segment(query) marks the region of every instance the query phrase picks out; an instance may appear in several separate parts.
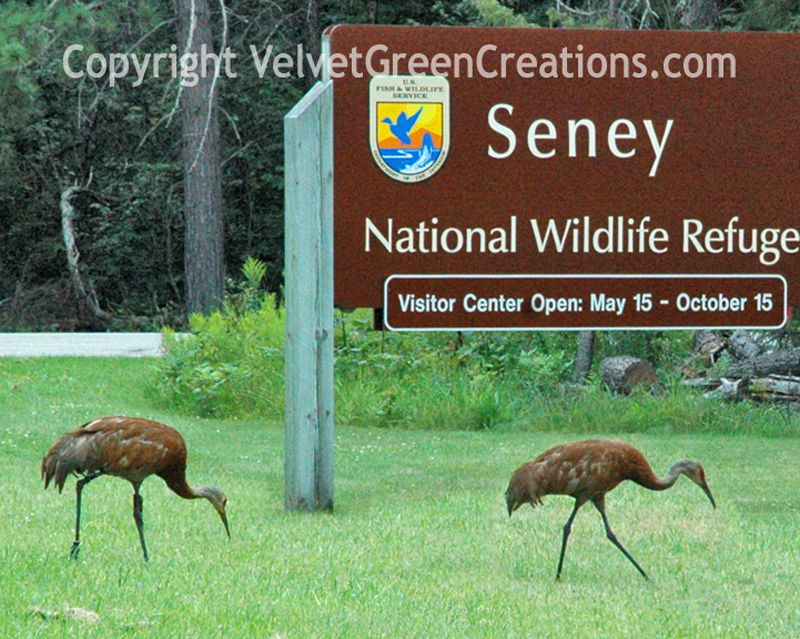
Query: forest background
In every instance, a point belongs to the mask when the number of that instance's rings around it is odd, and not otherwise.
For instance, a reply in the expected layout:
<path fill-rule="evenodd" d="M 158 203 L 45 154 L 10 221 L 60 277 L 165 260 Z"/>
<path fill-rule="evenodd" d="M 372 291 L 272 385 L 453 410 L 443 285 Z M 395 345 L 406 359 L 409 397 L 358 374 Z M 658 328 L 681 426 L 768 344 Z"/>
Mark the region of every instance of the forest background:
<path fill-rule="evenodd" d="M 181 2 L 165 0 L 129 0 L 115 3 L 33 0 L 5 2 L 0 7 L 0 170 L 0 330 L 157 330 L 166 325 L 185 328 L 188 310 L 209 310 L 186 305 L 186 210 L 182 156 L 181 88 L 179 78 L 149 75 L 135 87 L 135 72 L 111 84 L 108 76 L 71 78 L 64 72 L 64 51 L 72 44 L 84 47 L 70 57 L 71 66 L 82 72 L 91 53 L 174 53 L 179 36 Z M 235 79 L 221 73 L 216 88 L 223 234 L 221 262 L 226 276 L 235 278 L 250 255 L 267 265 L 263 286 L 280 300 L 283 266 L 283 117 L 315 81 L 313 75 L 278 77 L 270 71 L 260 74 L 250 59 L 251 45 L 262 57 L 270 47 L 273 57 L 284 51 L 295 58 L 298 46 L 313 56 L 319 53 L 321 29 L 337 23 L 418 24 L 671 29 L 798 30 L 800 3 L 796 0 L 503 0 L 440 0 L 436 2 L 322 1 L 209 0 L 211 41 L 217 52 L 227 47 L 239 54 Z M 63 219 L 65 203 L 73 209 L 72 228 L 82 292 L 69 268 Z"/>
<path fill-rule="evenodd" d="M 799 0 L 544 0 L 440 0 L 436 2 L 209 0 L 130 0 L 116 3 L 30 0 L 0 4 L 0 211 L 0 331 L 191 330 L 199 338 L 169 345 L 153 385 L 164 402 L 189 413 L 214 416 L 259 414 L 279 419 L 283 409 L 283 117 L 316 80 L 311 72 L 280 74 L 257 63 L 268 55 L 319 56 L 321 33 L 325 26 L 343 23 L 573 28 L 687 29 L 794 31 L 800 29 Z M 731 335 L 722 334 L 717 352 L 698 353 L 697 334 L 647 331 L 401 335 L 371 335 L 372 315 L 337 311 L 337 417 L 347 423 L 411 424 L 475 429 L 530 416 L 532 394 L 554 392 L 570 406 L 569 383 L 599 380 L 599 364 L 608 356 L 629 355 L 651 362 L 666 387 L 707 373 L 717 379 L 729 359 L 721 355 Z M 173 73 L 137 75 L 134 69 L 114 80 L 98 66 L 112 54 L 165 54 L 163 68 L 182 51 L 189 31 L 193 44 L 237 52 L 238 62 L 195 88 Z M 751 336 L 765 352 L 785 348 L 797 360 L 795 320 L 781 331 Z M 693 414 L 676 422 L 720 424 Z M 561 410 L 554 412 L 554 427 L 564 425 Z M 628 427 L 643 428 L 634 414 Z M 406 382 L 415 373 L 419 388 Z M 186 140 L 200 140 L 200 151 Z M 616 414 L 616 428 L 627 428 Z"/>

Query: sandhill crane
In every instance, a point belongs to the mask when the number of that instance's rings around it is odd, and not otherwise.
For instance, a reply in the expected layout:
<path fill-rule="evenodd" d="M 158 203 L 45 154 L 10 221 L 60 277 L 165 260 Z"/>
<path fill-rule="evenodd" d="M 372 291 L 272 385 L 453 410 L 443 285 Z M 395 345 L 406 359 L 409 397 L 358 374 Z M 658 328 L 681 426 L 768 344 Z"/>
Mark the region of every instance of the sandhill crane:
<path fill-rule="evenodd" d="M 194 489 L 186 483 L 185 474 L 187 455 L 185 443 L 179 432 L 168 426 L 142 418 L 114 416 L 95 419 L 64 435 L 55 442 L 42 460 L 41 471 L 46 489 L 53 480 L 60 493 L 69 473 L 82 476 L 76 483 L 76 531 L 70 557 L 77 560 L 80 544 L 81 493 L 85 485 L 101 475 L 111 475 L 128 480 L 133 485 L 133 514 L 138 531 L 145 561 L 148 557 L 143 528 L 143 501 L 139 491 L 140 486 L 147 477 L 154 474 L 162 478 L 170 489 L 184 499 L 207 498 L 220 515 L 229 539 L 230 535 L 225 509 L 227 498 L 219 488 L 206 485 Z"/>
<path fill-rule="evenodd" d="M 605 511 L 605 495 L 624 480 L 630 480 L 650 490 L 664 490 L 673 486 L 682 473 L 702 488 L 715 508 L 716 504 L 706 481 L 703 466 L 689 459 L 681 459 L 672 466 L 666 477 L 658 478 L 641 452 L 631 445 L 621 441 L 605 440 L 590 440 L 559 445 L 546 451 L 534 460 L 521 466 L 512 474 L 506 493 L 509 518 L 522 504 L 529 503 L 534 507 L 541 502 L 542 496 L 550 494 L 569 495 L 575 499 L 575 506 L 563 529 L 563 537 L 556 579 L 560 579 L 567 542 L 573 521 L 578 511 L 587 501 L 591 501 L 601 514 L 607 537 L 633 564 L 642 575 L 647 578 L 644 571 L 617 539 L 610 527 Z"/>

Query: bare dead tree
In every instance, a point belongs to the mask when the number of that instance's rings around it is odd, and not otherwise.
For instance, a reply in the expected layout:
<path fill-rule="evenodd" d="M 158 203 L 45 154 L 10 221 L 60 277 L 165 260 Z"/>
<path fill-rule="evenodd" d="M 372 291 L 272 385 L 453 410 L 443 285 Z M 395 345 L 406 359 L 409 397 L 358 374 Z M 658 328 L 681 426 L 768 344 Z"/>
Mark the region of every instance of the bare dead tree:
<path fill-rule="evenodd" d="M 77 194 L 88 189 L 92 179 L 91 173 L 85 184 L 81 185 L 77 181 L 61 193 L 60 204 L 62 224 L 62 232 L 67 255 L 67 260 L 70 277 L 74 291 L 80 300 L 91 312 L 96 317 L 103 320 L 109 320 L 112 316 L 101 308 L 91 281 L 84 282 L 79 265 L 80 254 L 77 245 L 74 226 L 75 211 L 72 201 Z"/>

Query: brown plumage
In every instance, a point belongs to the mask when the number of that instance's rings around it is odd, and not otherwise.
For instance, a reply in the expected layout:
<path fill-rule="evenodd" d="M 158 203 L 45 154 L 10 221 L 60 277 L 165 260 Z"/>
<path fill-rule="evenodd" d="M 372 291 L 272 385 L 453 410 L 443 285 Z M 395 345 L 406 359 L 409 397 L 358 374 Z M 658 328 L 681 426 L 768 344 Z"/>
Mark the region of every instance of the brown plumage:
<path fill-rule="evenodd" d="M 562 544 L 556 579 L 560 579 L 567 542 L 573 521 L 578 511 L 587 501 L 591 501 L 601 514 L 608 539 L 627 557 L 646 579 L 647 575 L 617 539 L 610 527 L 605 512 L 604 496 L 623 481 L 630 480 L 650 490 L 664 490 L 673 486 L 682 473 L 702 488 L 715 508 L 716 504 L 706 481 L 703 467 L 695 461 L 682 459 L 674 463 L 666 477 L 658 478 L 643 455 L 633 446 L 624 442 L 609 440 L 591 440 L 560 445 L 546 451 L 534 460 L 521 466 L 512 474 L 506 494 L 509 517 L 523 504 L 528 503 L 535 507 L 544 495 L 552 494 L 573 496 L 576 505 L 564 527 Z"/>
<path fill-rule="evenodd" d="M 114 416 L 100 418 L 87 423 L 59 438 L 42 459 L 41 472 L 47 489 L 52 480 L 61 493 L 68 474 L 81 476 L 76 485 L 76 534 L 70 556 L 77 559 L 80 543 L 81 492 L 84 486 L 92 480 L 104 474 L 127 479 L 134 486 L 133 513 L 138 530 L 145 561 L 148 557 L 144 536 L 142 510 L 143 502 L 139 489 L 142 482 L 149 476 L 154 474 L 162 478 L 170 489 L 184 499 L 207 498 L 219 513 L 229 539 L 230 534 L 225 510 L 227 499 L 224 493 L 216 487 L 204 485 L 193 489 L 186 483 L 185 474 L 187 455 L 185 443 L 179 432 L 168 426 L 142 418 Z"/>

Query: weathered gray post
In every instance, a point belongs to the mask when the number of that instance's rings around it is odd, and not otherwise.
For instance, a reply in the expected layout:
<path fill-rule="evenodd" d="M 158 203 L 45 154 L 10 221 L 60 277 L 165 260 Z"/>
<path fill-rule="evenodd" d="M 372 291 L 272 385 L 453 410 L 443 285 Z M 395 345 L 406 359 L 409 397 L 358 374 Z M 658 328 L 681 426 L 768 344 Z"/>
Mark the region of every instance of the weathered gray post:
<path fill-rule="evenodd" d="M 333 82 L 329 80 L 316 84 L 284 119 L 285 145 L 285 297 L 286 319 L 285 368 L 285 507 L 290 510 L 332 510 L 334 501 L 333 478 L 334 421 L 333 352 Z"/>

